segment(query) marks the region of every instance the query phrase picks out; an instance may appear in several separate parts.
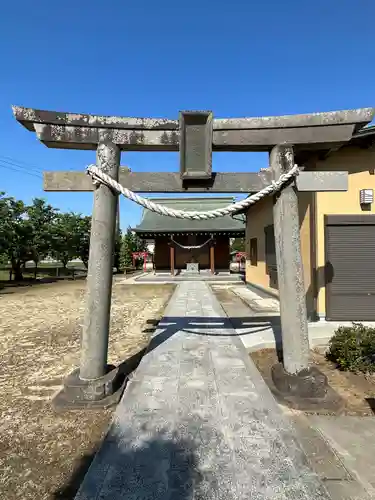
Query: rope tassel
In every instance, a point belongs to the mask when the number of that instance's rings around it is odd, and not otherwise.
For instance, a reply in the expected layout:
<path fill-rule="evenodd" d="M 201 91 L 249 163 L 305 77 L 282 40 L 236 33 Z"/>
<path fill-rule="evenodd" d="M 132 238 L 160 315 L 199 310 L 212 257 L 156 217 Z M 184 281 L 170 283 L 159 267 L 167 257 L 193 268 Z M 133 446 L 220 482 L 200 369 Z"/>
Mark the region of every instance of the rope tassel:
<path fill-rule="evenodd" d="M 231 204 L 226 207 L 202 212 L 177 210 L 158 204 L 154 203 L 150 200 L 140 196 L 123 186 L 95 165 L 88 165 L 87 172 L 92 178 L 95 184 L 101 183 L 106 185 L 117 193 L 122 195 L 149 210 L 162 215 L 181 219 L 200 220 L 214 219 L 239 212 L 258 202 L 263 198 L 281 189 L 289 180 L 298 175 L 299 171 L 298 165 L 294 165 L 294 167 L 286 173 L 281 175 L 277 181 L 273 181 L 270 185 L 243 200 Z"/>

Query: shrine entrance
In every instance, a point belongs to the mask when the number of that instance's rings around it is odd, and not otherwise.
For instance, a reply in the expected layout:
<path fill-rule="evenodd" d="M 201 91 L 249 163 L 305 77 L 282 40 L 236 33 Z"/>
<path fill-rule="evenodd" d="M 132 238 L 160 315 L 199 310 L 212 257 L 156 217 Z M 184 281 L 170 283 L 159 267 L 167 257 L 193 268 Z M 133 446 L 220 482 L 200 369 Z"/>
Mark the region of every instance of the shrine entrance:
<path fill-rule="evenodd" d="M 171 244 L 173 244 L 175 248 L 175 270 L 192 270 L 196 272 L 210 268 L 210 244 L 214 241 L 212 237 L 208 238 L 203 235 L 184 235 L 179 237 L 171 238 Z"/>
<path fill-rule="evenodd" d="M 274 366 L 273 379 L 278 389 L 289 397 L 321 399 L 327 395 L 327 382 L 322 374 L 309 368 L 309 346 L 298 215 L 298 191 L 338 191 L 347 189 L 347 172 L 318 172 L 309 170 L 309 159 L 321 155 L 325 155 L 349 141 L 354 133 L 373 119 L 373 108 L 303 115 L 251 118 L 236 118 L 214 119 L 211 112 L 182 111 L 178 120 L 142 118 L 111 117 L 42 111 L 14 106 L 13 111 L 17 120 L 49 147 L 75 149 L 97 149 L 97 164 L 87 169 L 87 173 L 54 171 L 44 173 L 44 188 L 48 191 L 94 191 L 94 198 L 88 274 L 86 311 L 82 335 L 80 367 L 71 374 L 65 382 L 64 389 L 54 400 L 55 406 L 64 408 L 102 406 L 118 401 L 122 392 L 118 367 L 108 367 L 107 359 L 112 279 L 112 270 L 117 198 L 120 193 L 149 210 L 171 220 L 208 221 L 246 212 L 250 206 L 268 196 L 273 196 L 274 228 L 283 348 L 283 364 Z M 240 193 L 249 195 L 244 200 L 219 208 L 209 208 L 193 211 L 175 209 L 144 198 L 135 193 L 168 193 L 196 192 L 213 193 Z M 180 151 L 180 172 L 132 172 L 120 168 L 120 151 Z M 217 151 L 268 151 L 270 160 L 269 167 L 258 172 L 212 173 L 212 150 Z M 175 248 L 171 245 L 171 255 Z"/>
<path fill-rule="evenodd" d="M 213 275 L 217 272 L 229 271 L 230 264 L 229 243 L 231 238 L 240 238 L 245 236 L 245 217 L 232 218 L 229 214 L 219 218 L 198 220 L 174 218 L 157 213 L 144 207 L 140 224 L 133 228 L 138 237 L 145 240 L 152 239 L 155 243 L 155 254 L 154 258 L 155 272 L 165 272 L 169 271 L 172 275 L 194 269 L 196 273 L 200 270 L 209 270 Z M 205 198 L 153 198 L 152 201 L 169 209 L 189 212 L 224 208 L 233 203 L 233 197 L 217 197 L 209 196 Z"/>

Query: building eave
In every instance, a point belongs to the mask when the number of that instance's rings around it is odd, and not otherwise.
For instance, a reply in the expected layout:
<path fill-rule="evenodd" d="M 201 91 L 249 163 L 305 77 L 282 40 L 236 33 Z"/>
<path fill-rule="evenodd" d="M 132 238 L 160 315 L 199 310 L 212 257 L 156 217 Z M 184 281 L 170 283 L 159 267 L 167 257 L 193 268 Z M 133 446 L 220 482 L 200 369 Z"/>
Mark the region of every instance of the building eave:
<path fill-rule="evenodd" d="M 171 231 L 158 231 L 138 230 L 136 227 L 131 229 L 139 236 L 153 238 L 151 237 L 174 235 L 178 234 L 185 235 L 195 235 L 200 234 L 204 235 L 215 234 L 215 235 L 222 234 L 235 235 L 239 234 L 240 235 L 245 234 L 245 226 L 243 230 L 238 229 L 238 230 L 232 229 L 234 230 L 223 230 L 219 231 L 215 230 L 193 231 L 189 230 L 185 231 L 177 231 L 179 230 Z"/>

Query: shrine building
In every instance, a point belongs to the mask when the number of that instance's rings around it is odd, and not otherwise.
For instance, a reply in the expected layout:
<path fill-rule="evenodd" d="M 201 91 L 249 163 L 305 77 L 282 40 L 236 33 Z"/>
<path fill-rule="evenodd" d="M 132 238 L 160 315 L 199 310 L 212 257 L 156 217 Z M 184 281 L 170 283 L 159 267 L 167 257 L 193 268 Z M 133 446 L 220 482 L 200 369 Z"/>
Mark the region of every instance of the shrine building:
<path fill-rule="evenodd" d="M 230 271 L 231 256 L 230 251 L 230 238 L 245 237 L 245 217 L 241 215 L 229 216 L 208 220 L 195 220 L 179 219 L 157 214 L 144 208 L 140 224 L 134 228 L 135 233 L 142 239 L 153 239 L 155 243 L 154 252 L 154 266 L 155 272 L 169 272 L 173 275 L 185 271 L 198 272 L 202 270 L 209 270 L 213 274 Z M 177 210 L 194 211 L 206 211 L 225 207 L 235 201 L 232 197 L 183 198 L 152 198 L 152 201 Z"/>

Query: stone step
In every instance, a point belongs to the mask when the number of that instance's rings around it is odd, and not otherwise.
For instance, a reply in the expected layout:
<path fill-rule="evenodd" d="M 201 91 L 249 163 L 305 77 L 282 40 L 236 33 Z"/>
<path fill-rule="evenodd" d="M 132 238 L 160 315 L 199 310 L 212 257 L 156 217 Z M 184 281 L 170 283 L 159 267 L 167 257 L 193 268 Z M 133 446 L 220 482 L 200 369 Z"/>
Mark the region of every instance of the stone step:
<path fill-rule="evenodd" d="M 256 312 L 280 312 L 280 306 L 279 301 L 275 298 L 264 298 L 259 296 L 259 295 L 245 287 L 235 287 L 231 290 L 243 300 L 248 303 L 251 308 Z"/>

